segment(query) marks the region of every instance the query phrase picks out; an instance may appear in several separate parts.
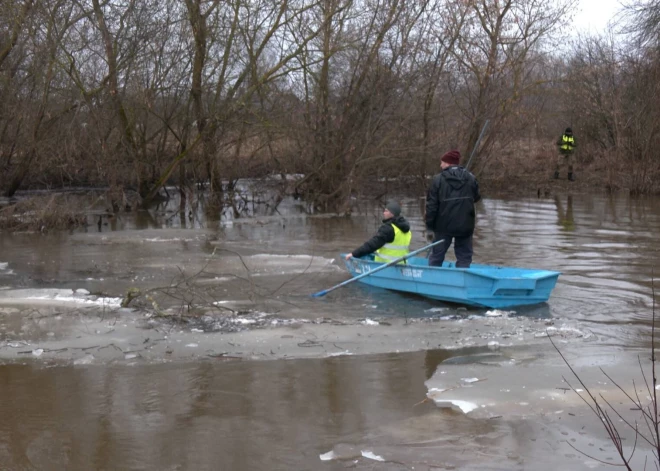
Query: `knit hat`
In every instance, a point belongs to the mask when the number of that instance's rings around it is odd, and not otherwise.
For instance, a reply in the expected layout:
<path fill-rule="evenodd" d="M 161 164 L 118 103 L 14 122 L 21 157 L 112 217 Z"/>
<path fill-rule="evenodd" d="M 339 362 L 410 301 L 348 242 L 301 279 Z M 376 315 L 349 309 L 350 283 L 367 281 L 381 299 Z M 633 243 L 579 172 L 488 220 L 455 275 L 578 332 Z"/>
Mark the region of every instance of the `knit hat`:
<path fill-rule="evenodd" d="M 569 127 L 567 127 L 565 131 L 566 134 L 572 134 L 572 129 Z"/>
<path fill-rule="evenodd" d="M 385 208 L 395 217 L 396 217 L 400 216 L 401 212 L 401 207 L 399 203 L 394 200 L 390 200 L 386 203 Z"/>
<path fill-rule="evenodd" d="M 461 156 L 459 151 L 457 150 L 450 150 L 441 157 L 441 161 L 447 163 L 451 165 L 459 165 L 460 158 Z"/>

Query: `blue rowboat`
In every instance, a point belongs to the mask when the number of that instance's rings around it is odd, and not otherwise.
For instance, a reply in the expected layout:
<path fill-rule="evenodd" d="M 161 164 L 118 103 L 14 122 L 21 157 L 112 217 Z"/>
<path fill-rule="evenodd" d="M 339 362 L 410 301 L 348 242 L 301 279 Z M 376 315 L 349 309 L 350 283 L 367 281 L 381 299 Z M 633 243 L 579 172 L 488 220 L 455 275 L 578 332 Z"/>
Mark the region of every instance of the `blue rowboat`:
<path fill-rule="evenodd" d="M 507 308 L 546 302 L 556 284 L 560 272 L 553 271 L 489 265 L 473 264 L 468 269 L 455 267 L 455 263 L 445 261 L 442 267 L 429 267 L 427 258 L 411 257 L 406 262 L 390 266 L 357 281 L 380 288 L 417 294 L 437 300 L 486 308 Z M 354 277 L 370 272 L 384 264 L 373 261 L 373 255 L 345 260 L 346 267 Z"/>

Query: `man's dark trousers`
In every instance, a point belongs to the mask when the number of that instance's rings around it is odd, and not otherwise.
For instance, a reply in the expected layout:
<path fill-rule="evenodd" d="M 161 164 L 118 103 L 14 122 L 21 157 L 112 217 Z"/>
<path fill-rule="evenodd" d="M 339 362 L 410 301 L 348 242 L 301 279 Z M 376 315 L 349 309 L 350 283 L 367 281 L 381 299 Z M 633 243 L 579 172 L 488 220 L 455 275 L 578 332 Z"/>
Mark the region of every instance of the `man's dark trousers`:
<path fill-rule="evenodd" d="M 444 239 L 444 242 L 433 247 L 428 259 L 429 266 L 442 266 L 446 253 L 454 239 L 454 250 L 457 261 L 456 262 L 456 268 L 469 268 L 472 261 L 473 249 L 472 236 L 462 237 L 455 237 L 434 233 L 434 242 L 439 240 Z"/>

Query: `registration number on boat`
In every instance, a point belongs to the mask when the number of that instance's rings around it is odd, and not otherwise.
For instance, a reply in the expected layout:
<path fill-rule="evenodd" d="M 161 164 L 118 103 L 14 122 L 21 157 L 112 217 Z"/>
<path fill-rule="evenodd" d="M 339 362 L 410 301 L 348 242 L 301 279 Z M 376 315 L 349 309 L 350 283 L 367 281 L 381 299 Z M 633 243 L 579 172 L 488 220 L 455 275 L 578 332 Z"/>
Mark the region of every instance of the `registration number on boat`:
<path fill-rule="evenodd" d="M 401 271 L 402 276 L 406 277 L 415 278 L 422 278 L 422 275 L 423 271 L 419 269 L 406 268 L 402 268 Z"/>

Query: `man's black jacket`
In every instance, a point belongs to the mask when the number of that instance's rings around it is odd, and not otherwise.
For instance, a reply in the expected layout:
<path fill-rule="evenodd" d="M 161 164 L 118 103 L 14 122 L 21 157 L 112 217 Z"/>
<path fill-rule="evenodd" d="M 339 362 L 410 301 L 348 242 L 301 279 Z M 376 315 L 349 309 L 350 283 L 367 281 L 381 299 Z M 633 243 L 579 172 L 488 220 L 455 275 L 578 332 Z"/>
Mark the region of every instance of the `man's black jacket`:
<path fill-rule="evenodd" d="M 454 237 L 466 237 L 473 234 L 475 226 L 475 203 L 481 199 L 478 183 L 475 177 L 463 167 L 457 166 L 452 166 L 445 169 L 434 177 L 427 194 L 425 222 L 427 229 L 439 234 Z"/>

